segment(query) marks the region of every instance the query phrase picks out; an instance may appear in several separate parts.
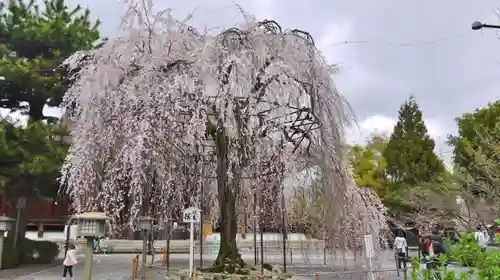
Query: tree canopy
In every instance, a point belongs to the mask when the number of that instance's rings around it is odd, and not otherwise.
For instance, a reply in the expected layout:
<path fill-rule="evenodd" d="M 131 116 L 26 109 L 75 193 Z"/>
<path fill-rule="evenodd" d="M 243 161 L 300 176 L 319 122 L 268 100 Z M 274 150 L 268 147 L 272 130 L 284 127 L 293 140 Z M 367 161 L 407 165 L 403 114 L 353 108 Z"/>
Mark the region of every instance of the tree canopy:
<path fill-rule="evenodd" d="M 221 236 L 219 253 L 214 265 L 218 269 L 233 271 L 244 264 L 236 245 L 236 204 L 258 192 L 261 197 L 276 195 L 285 176 L 295 176 L 306 160 L 321 170 L 321 187 L 331 203 L 325 206 L 326 220 L 335 220 L 343 226 L 325 223 L 325 231 L 331 242 L 343 246 L 337 237 L 349 227 L 351 234 L 346 239 L 362 242 L 365 232 L 375 232 L 385 223 L 379 218 L 360 220 L 380 213 L 376 207 L 364 202 L 347 171 L 344 154 L 343 127 L 350 119 L 343 108 L 345 101 L 335 88 L 332 78 L 336 71 L 318 52 L 310 35 L 297 29 L 287 30 L 274 21 L 257 21 L 249 15 L 244 23 L 214 36 L 199 33 L 184 22 L 173 19 L 169 13 L 163 13 L 155 26 L 148 22 L 137 23 L 138 18 L 131 18 L 135 28 L 127 29 L 122 38 L 111 40 L 90 54 L 84 63 L 80 52 L 66 61 L 70 69 L 77 69 L 77 77 L 64 98 L 66 106 L 76 105 L 72 119 L 75 123 L 73 144 L 63 169 L 63 177 L 68 181 L 67 190 L 75 199 L 75 208 L 85 211 L 98 209 L 107 213 L 116 223 L 127 211 L 127 225 L 137 225 L 137 218 L 145 214 L 160 218 L 171 213 L 168 199 L 180 199 L 178 181 L 185 181 L 183 175 L 198 178 L 209 176 L 216 178 L 203 190 L 218 203 L 216 210 L 220 216 Z M 175 168 L 187 157 L 196 156 L 202 160 L 188 167 L 188 173 Z M 151 6 L 129 13 L 146 18 Z M 199 192 L 190 197 L 192 204 L 198 204 Z M 198 190 L 201 180 L 191 180 Z M 152 5 L 150 0 L 138 5 Z M 244 178 L 254 178 L 248 184 Z M 165 44 L 173 44 L 171 48 L 165 48 Z"/>
<path fill-rule="evenodd" d="M 435 145 L 434 141 L 428 134 L 423 118 L 422 113 L 414 97 L 412 95 L 401 107 L 398 114 L 398 121 L 394 128 L 384 153 L 384 157 L 387 162 L 387 174 L 389 179 L 394 183 L 409 185 L 414 185 L 420 182 L 429 182 L 438 178 L 445 170 L 444 164 L 434 152 Z"/>
<path fill-rule="evenodd" d="M 489 193 L 484 188 L 485 184 L 493 186 L 492 177 L 485 173 L 484 167 L 491 164 L 497 160 L 497 145 L 500 141 L 500 134 L 498 128 L 500 121 L 500 101 L 496 101 L 483 108 L 479 108 L 472 112 L 464 114 L 456 119 L 458 127 L 458 136 L 449 136 L 448 143 L 454 147 L 454 162 L 456 171 L 464 172 L 469 176 L 474 178 L 475 184 L 471 186 L 469 186 L 476 195 Z M 474 190 L 474 185 L 476 185 L 476 189 Z"/>
<path fill-rule="evenodd" d="M 47 119 L 43 114 L 44 105 L 59 106 L 66 88 L 61 79 L 61 71 L 56 70 L 63 60 L 78 50 L 91 49 L 99 38 L 98 26 L 99 22 L 92 23 L 89 17 L 91 11 L 83 10 L 80 5 L 71 10 L 65 5 L 64 0 L 44 0 L 41 8 L 35 0 L 18 0 L 8 5 L 4 5 L 0 9 L 0 76 L 4 77 L 0 81 L 0 107 L 20 112 L 35 120 Z"/>
<path fill-rule="evenodd" d="M 380 197 L 387 187 L 386 176 L 386 171 L 387 163 L 383 155 L 385 149 L 387 144 L 387 139 L 383 136 L 377 135 L 373 135 L 371 139 L 364 145 L 353 145 L 349 150 L 349 158 L 351 162 L 351 166 L 353 167 L 353 173 L 356 184 L 361 187 L 367 187 L 373 189 Z"/>
<path fill-rule="evenodd" d="M 67 146 L 62 140 L 63 131 L 59 131 L 56 127 L 42 123 L 43 122 L 30 121 L 26 127 L 20 126 L 7 119 L 2 119 L 0 122 L 0 177 L 4 182 L 2 192 L 10 197 L 26 196 L 35 197 L 41 196 L 46 197 L 54 197 L 58 188 L 57 178 L 60 174 L 59 171 L 66 154 Z"/>

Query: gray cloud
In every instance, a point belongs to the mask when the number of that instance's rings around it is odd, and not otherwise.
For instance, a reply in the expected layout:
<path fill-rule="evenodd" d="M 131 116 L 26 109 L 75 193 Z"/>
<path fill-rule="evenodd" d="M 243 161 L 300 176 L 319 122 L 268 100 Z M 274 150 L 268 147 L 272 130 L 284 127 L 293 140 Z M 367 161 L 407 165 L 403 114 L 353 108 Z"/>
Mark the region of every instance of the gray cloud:
<path fill-rule="evenodd" d="M 500 41 L 491 29 L 480 32 L 471 30 L 470 25 L 473 20 L 480 20 L 500 23 L 495 13 L 499 1 L 490 0 L 460 1 L 445 0 L 437 1 L 426 0 L 418 1 L 383 0 L 345 1 L 317 0 L 307 1 L 287 0 L 259 0 L 240 3 L 246 11 L 256 14 L 258 19 L 271 18 L 278 20 L 284 27 L 302 29 L 310 32 L 331 63 L 339 63 L 343 70 L 337 78 L 338 87 L 345 95 L 355 110 L 361 122 L 380 116 L 395 118 L 400 104 L 411 94 L 415 95 L 429 123 L 433 126 L 434 134 L 438 141 L 438 149 L 443 149 L 444 136 L 455 131 L 454 117 L 500 98 L 500 51 Z M 230 0 L 212 0 L 209 5 L 203 0 L 165 1 L 156 0 L 157 9 L 172 8 L 174 14 L 184 16 L 195 10 L 194 25 L 225 28 L 241 20 L 238 10 Z M 102 19 L 102 33 L 106 36 L 113 36 L 117 33 L 121 12 L 120 4 L 115 1 L 91 0 L 83 1 L 69 0 L 69 4 L 83 3 L 91 9 L 93 15 Z"/>

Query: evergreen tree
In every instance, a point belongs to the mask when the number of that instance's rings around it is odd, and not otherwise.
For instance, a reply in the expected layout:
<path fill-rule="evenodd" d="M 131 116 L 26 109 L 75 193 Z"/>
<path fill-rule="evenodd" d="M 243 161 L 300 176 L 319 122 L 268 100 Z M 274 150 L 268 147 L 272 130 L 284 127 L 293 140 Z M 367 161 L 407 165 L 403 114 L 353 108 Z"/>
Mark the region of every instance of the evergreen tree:
<path fill-rule="evenodd" d="M 44 0 L 42 9 L 37 4 L 41 1 L 29 0 L 17 0 L 8 5 L 0 6 L 0 77 L 0 107 L 20 112 L 35 120 L 48 119 L 43 114 L 44 105 L 59 106 L 66 88 L 61 81 L 60 71 L 55 71 L 62 61 L 78 50 L 84 50 L 91 49 L 99 38 L 98 26 L 99 22 L 92 23 L 89 17 L 90 11 L 84 10 L 79 6 L 71 10 L 65 5 L 64 0 Z"/>
<path fill-rule="evenodd" d="M 414 185 L 423 182 L 430 182 L 438 178 L 445 170 L 444 165 L 434 152 L 435 143 L 428 134 L 427 129 L 424 123 L 422 113 L 417 104 L 414 97 L 412 95 L 401 107 L 399 111 L 398 121 L 390 138 L 384 153 L 387 164 L 386 170 L 388 177 L 393 184 Z"/>

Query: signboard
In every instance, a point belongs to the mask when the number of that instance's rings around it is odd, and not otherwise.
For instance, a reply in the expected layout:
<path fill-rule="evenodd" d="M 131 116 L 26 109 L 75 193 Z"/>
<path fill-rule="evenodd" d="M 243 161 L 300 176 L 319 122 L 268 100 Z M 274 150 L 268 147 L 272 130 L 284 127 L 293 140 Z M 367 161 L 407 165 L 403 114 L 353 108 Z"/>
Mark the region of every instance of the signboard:
<path fill-rule="evenodd" d="M 190 247 L 189 268 L 189 274 L 191 278 L 193 276 L 194 264 L 194 224 L 200 222 L 201 218 L 201 210 L 195 207 L 191 207 L 182 211 L 183 218 L 183 222 L 188 223 L 190 223 Z"/>
<path fill-rule="evenodd" d="M 370 259 L 375 257 L 375 253 L 373 243 L 373 239 L 371 235 L 365 235 L 364 238 L 365 247 L 366 257 Z"/>
<path fill-rule="evenodd" d="M 183 217 L 183 222 L 188 223 L 196 223 L 200 222 L 201 218 L 201 210 L 198 209 L 194 207 L 190 207 L 182 211 Z"/>

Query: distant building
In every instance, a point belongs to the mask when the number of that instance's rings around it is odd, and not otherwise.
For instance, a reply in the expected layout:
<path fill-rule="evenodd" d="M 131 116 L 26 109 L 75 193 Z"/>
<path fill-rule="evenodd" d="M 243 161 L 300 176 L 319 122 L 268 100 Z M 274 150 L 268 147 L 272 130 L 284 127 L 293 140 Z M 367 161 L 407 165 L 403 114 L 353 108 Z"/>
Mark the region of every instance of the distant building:
<path fill-rule="evenodd" d="M 71 214 L 69 210 L 69 200 L 66 198 L 61 198 L 57 203 L 49 201 L 35 200 L 29 202 L 26 209 L 28 218 L 28 227 L 37 227 L 40 223 L 44 224 L 45 229 L 51 228 L 62 229 L 68 218 Z M 0 196 L 0 215 L 15 217 L 16 215 L 16 209 L 11 209 L 8 204 L 8 199 L 4 196 Z"/>

